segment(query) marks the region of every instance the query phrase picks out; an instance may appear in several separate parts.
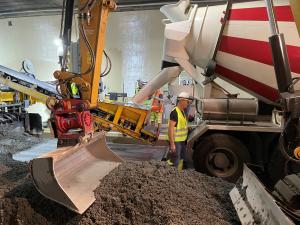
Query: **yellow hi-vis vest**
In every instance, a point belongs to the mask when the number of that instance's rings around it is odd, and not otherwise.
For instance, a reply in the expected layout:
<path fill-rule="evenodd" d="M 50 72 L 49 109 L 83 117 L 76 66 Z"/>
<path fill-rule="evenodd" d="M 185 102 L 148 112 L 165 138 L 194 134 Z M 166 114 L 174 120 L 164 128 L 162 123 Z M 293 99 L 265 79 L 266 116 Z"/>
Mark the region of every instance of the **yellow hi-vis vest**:
<path fill-rule="evenodd" d="M 77 95 L 78 93 L 78 88 L 75 83 L 71 83 L 71 89 L 72 95 Z"/>
<path fill-rule="evenodd" d="M 176 112 L 177 110 L 178 120 L 176 128 L 175 126 L 174 135 L 174 141 L 177 142 L 186 141 L 187 139 L 188 131 L 187 124 L 187 120 L 185 116 L 182 112 L 178 107 L 175 107 Z M 169 136 L 168 139 L 169 141 Z"/>

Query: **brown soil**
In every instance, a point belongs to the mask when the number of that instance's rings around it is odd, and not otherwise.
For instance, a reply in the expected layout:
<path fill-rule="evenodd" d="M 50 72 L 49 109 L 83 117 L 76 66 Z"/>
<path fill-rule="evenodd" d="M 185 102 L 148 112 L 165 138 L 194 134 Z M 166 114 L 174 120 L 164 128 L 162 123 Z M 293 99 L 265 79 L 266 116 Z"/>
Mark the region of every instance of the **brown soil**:
<path fill-rule="evenodd" d="M 191 170 L 184 171 L 179 173 L 173 168 L 168 167 L 165 163 L 152 161 L 148 162 L 128 162 L 123 164 L 106 176 L 101 184 L 95 192 L 97 201 L 82 215 L 78 215 L 55 203 L 45 198 L 38 193 L 34 187 L 27 172 L 27 164 L 14 161 L 8 157 L 1 156 L 0 159 L 1 164 L 0 171 L 1 176 L 0 181 L 0 189 L 5 190 L 5 194 L 0 200 L 0 225 L 45 225 L 49 224 L 58 225 L 63 224 L 76 225 L 99 224 L 112 224 L 116 225 L 121 224 L 179 224 L 239 224 L 238 219 L 234 210 L 228 194 L 233 185 L 225 182 L 222 180 L 206 176 Z"/>
<path fill-rule="evenodd" d="M 16 123 L 12 124 L 7 124 L 5 125 L 1 124 L 0 129 L 0 154 L 8 154 L 10 155 L 15 153 L 29 148 L 35 144 L 39 143 L 45 140 L 43 139 L 45 138 L 39 138 L 31 135 L 24 132 L 24 127 L 23 129 L 22 124 Z"/>
<path fill-rule="evenodd" d="M 104 178 L 97 190 L 95 189 L 96 201 L 83 215 L 79 215 L 54 202 L 43 197 L 35 188 L 28 173 L 28 164 L 12 160 L 11 154 L 29 147 L 44 140 L 23 133 L 22 129 L 11 127 L 0 131 L 0 225 L 85 225 L 92 224 L 117 225 L 130 224 L 134 225 L 151 224 L 181 225 L 204 224 L 220 225 L 224 224 L 239 224 L 238 219 L 228 194 L 233 185 L 220 179 L 209 177 L 191 170 L 186 170 L 180 173 L 175 169 L 168 166 L 163 162 L 125 162 Z"/>
<path fill-rule="evenodd" d="M 192 170 L 186 170 L 180 173 L 174 168 L 169 167 L 166 163 L 151 161 L 149 162 L 144 162 L 126 163 L 120 166 L 105 178 L 102 183 L 95 192 L 97 201 L 94 204 L 83 216 L 79 216 L 69 223 L 73 225 L 100 224 L 168 224 L 184 225 L 187 224 L 239 224 L 234 210 L 228 194 L 234 185 L 224 182 L 223 180 L 210 177 L 196 172 Z"/>

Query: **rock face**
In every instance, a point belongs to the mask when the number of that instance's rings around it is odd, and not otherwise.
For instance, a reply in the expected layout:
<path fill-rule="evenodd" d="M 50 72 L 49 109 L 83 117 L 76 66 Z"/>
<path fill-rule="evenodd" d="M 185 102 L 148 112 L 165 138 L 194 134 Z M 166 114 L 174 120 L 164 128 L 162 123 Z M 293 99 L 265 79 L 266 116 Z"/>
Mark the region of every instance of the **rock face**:
<path fill-rule="evenodd" d="M 163 162 L 150 161 L 146 162 L 125 162 L 103 179 L 100 185 L 95 191 L 96 201 L 83 215 L 78 215 L 55 203 L 41 196 L 34 187 L 27 173 L 27 164 L 14 161 L 9 158 L 0 157 L 0 193 L 5 193 L 0 199 L 0 225 L 11 225 L 15 224 L 22 225 L 44 225 L 51 224 L 56 225 L 65 224 L 76 225 L 99 224 L 109 225 L 134 224 L 138 225 L 147 224 L 185 225 L 202 224 L 220 225 L 224 224 L 239 224 L 238 219 L 228 194 L 233 185 L 217 178 L 209 177 L 191 170 L 186 170 L 180 173 L 174 168 L 168 166 Z"/>

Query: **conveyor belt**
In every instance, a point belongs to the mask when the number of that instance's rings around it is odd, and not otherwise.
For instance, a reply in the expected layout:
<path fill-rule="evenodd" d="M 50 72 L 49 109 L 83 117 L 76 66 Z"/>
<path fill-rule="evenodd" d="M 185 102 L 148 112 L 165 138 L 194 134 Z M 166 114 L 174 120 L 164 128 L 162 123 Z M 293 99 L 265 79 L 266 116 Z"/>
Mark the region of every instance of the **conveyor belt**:
<path fill-rule="evenodd" d="M 34 75 L 32 74 L 22 72 L 18 72 L 0 65 L 0 83 L 1 83 L 8 86 L 13 89 L 26 94 L 40 100 L 41 101 L 45 102 L 48 97 L 52 96 L 57 98 L 58 99 L 60 98 L 59 94 L 56 89 L 55 85 L 35 79 Z"/>

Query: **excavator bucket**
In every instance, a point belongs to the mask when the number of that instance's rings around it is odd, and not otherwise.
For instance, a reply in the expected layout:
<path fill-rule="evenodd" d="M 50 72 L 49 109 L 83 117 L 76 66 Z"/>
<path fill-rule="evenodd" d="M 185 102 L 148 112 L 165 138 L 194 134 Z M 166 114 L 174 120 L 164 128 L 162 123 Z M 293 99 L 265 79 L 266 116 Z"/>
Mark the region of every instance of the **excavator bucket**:
<path fill-rule="evenodd" d="M 86 144 L 77 144 L 76 146 L 68 147 L 62 147 L 31 160 L 30 165 L 30 172 L 34 183 L 38 191 L 46 197 L 57 202 L 78 213 L 81 214 L 95 201 L 94 191 L 100 183 L 102 178 L 119 165 L 123 160 L 110 150 L 106 143 L 104 132 L 99 132 Z"/>

